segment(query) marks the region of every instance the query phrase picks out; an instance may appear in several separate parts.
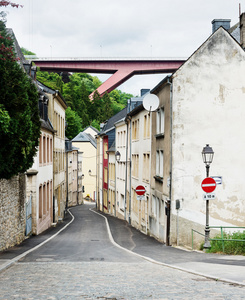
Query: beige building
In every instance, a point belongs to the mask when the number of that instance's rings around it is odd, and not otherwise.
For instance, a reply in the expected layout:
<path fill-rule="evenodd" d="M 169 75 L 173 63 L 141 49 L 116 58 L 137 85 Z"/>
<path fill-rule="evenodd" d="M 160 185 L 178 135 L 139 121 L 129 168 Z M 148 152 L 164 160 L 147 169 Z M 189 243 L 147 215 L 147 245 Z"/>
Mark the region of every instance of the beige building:
<path fill-rule="evenodd" d="M 84 191 L 83 195 L 86 199 L 94 201 L 96 200 L 96 140 L 89 134 L 85 132 L 80 132 L 76 137 L 72 139 L 72 143 L 73 147 L 80 149 L 77 151 L 82 152 L 82 183 L 84 187 Z"/>
<path fill-rule="evenodd" d="M 32 224 L 28 225 L 29 221 L 27 217 L 27 233 L 39 234 L 51 226 L 53 219 L 53 152 L 54 134 L 55 132 L 48 118 L 48 110 L 50 109 L 47 96 L 42 92 L 39 99 L 39 109 L 41 121 L 41 132 L 38 150 L 37 154 L 34 160 L 33 166 L 26 172 L 27 178 L 26 192 L 28 201 L 27 206 L 32 210 Z"/>
<path fill-rule="evenodd" d="M 127 135 L 127 126 L 125 122 L 125 118 L 122 119 L 124 120 L 119 120 L 119 121 L 115 123 L 116 137 L 115 142 L 116 140 L 115 146 L 116 150 L 120 153 L 120 160 L 116 161 L 115 169 L 116 187 L 116 214 L 119 218 L 123 219 L 125 215 L 125 208 L 126 204 L 125 189 L 127 189 L 126 185 L 127 183 L 125 179 L 126 173 L 126 168 L 127 162 L 125 161 L 129 161 L 129 156 L 125 157 L 128 153 L 126 155 Z M 127 178 L 129 178 L 128 174 L 127 173 Z"/>
<path fill-rule="evenodd" d="M 53 150 L 54 169 L 53 176 L 53 199 L 54 219 L 54 223 L 62 219 L 63 219 L 65 210 L 66 202 L 66 197 L 65 190 L 66 192 L 65 179 L 65 111 L 67 107 L 66 103 L 59 91 L 55 91 L 42 85 L 43 88 L 46 95 L 49 99 L 49 109 L 48 116 L 51 123 L 55 131 Z"/>
<path fill-rule="evenodd" d="M 145 110 L 142 103 L 127 114 L 126 121 L 128 123 L 129 135 L 129 155 L 130 161 L 128 190 L 129 192 L 129 198 L 127 206 L 127 211 L 129 215 L 129 222 L 141 231 L 147 234 L 149 226 L 149 214 L 150 192 L 150 185 L 151 171 L 150 167 L 151 163 L 151 117 L 152 113 Z M 136 192 L 136 187 L 140 185 L 144 187 L 146 192 L 144 196 L 139 197 Z"/>
<path fill-rule="evenodd" d="M 65 143 L 66 147 L 66 207 L 69 207 L 78 205 L 82 203 L 82 178 L 81 173 L 80 175 L 82 169 L 81 160 L 80 160 L 78 148 L 72 147 L 72 142 L 67 139 Z"/>
<path fill-rule="evenodd" d="M 151 135 L 151 179 L 150 183 L 151 187 L 151 202 L 149 214 L 149 230 L 150 234 L 165 243 L 169 244 L 170 216 L 169 206 L 170 204 L 170 157 L 171 150 L 170 145 L 171 141 L 170 139 L 171 133 L 170 128 L 171 124 L 170 103 L 170 89 L 171 85 L 170 81 L 170 77 L 166 77 L 163 81 L 158 84 L 151 92 L 157 95 L 159 99 L 159 106 L 156 112 L 152 112 Z"/>

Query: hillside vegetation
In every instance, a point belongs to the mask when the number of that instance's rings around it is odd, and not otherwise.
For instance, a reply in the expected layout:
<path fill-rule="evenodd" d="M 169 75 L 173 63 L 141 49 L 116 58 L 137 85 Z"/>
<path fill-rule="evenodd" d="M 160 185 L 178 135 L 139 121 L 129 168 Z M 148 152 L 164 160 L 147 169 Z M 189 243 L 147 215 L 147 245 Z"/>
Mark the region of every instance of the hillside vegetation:
<path fill-rule="evenodd" d="M 124 93 L 119 90 L 114 90 L 108 94 L 106 93 L 102 98 L 95 92 L 92 101 L 89 99 L 89 95 L 101 85 L 102 83 L 97 76 L 92 76 L 85 73 L 75 73 L 71 74 L 65 73 L 55 73 L 43 72 L 39 70 L 37 73 L 37 80 L 54 90 L 59 90 L 64 98 L 68 106 L 66 113 L 66 120 L 67 124 L 66 133 L 67 138 L 71 139 L 77 135 L 81 131 L 88 126 L 91 125 L 99 130 L 100 126 L 100 123 L 104 122 L 112 116 L 124 108 L 127 104 L 127 100 L 134 96 L 132 94 Z M 21 49 L 24 55 L 36 55 L 36 54 L 22 47 Z"/>

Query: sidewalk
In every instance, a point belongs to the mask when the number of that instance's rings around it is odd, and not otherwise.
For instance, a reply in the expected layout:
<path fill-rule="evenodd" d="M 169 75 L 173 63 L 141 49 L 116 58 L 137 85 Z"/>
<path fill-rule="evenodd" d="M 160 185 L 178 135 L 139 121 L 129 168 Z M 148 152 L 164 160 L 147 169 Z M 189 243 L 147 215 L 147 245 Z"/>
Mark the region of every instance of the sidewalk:
<path fill-rule="evenodd" d="M 181 270 L 200 275 L 217 280 L 229 282 L 235 284 L 240 284 L 245 286 L 245 256 L 226 255 L 205 253 L 200 251 L 190 251 L 164 245 L 153 238 L 142 233 L 131 226 L 125 221 L 103 213 L 102 214 L 107 218 L 114 241 L 122 247 L 149 259 L 150 261 L 154 260 L 155 263 L 158 263 Z M 120 236 L 118 233 L 120 230 Z"/>
<path fill-rule="evenodd" d="M 67 213 L 63 221 L 58 223 L 57 223 L 55 227 L 51 227 L 39 235 L 35 236 L 34 235 L 27 238 L 20 244 L 3 251 L 0 251 L 0 272 L 5 269 L 9 267 L 23 256 L 27 254 L 35 248 L 39 247 L 50 239 L 55 235 L 56 235 L 72 221 L 72 216 L 68 213 Z"/>
<path fill-rule="evenodd" d="M 153 238 L 142 233 L 131 226 L 125 221 L 100 212 L 94 211 L 100 214 L 107 218 L 110 230 L 115 243 L 124 248 L 142 257 L 154 263 L 163 265 L 185 271 L 191 273 L 201 275 L 205 277 L 245 286 L 245 256 L 234 256 L 202 253 L 195 251 L 187 251 L 180 249 L 166 246 Z M 63 222 L 57 224 L 57 226 L 49 229 L 43 233 L 37 236 L 32 236 L 19 245 L 2 252 L 0 252 L 0 272 L 19 260 L 23 256 L 27 254 L 36 247 L 40 247 L 43 243 L 59 233 L 60 230 L 65 229 L 73 219 L 71 215 L 68 213 Z"/>

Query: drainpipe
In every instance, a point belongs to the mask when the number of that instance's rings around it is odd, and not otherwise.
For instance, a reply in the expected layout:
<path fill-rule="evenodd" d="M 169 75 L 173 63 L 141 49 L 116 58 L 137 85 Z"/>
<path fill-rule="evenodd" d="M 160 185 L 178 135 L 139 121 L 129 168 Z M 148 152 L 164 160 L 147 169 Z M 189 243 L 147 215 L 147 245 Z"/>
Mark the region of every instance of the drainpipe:
<path fill-rule="evenodd" d="M 114 215 L 116 218 L 116 212 L 117 206 L 116 201 L 117 201 L 116 197 L 117 191 L 117 183 L 116 185 L 117 181 L 116 174 L 116 170 L 117 164 L 116 164 L 117 162 L 115 157 L 115 153 L 114 152 L 115 164 L 115 188 L 114 203 Z M 115 151 L 116 153 L 117 146 L 116 142 L 117 132 L 116 130 L 117 126 L 115 129 Z"/>
<path fill-rule="evenodd" d="M 69 153 L 67 150 L 66 155 L 66 211 L 68 207 L 68 153 Z"/>
<path fill-rule="evenodd" d="M 127 200 L 126 202 L 127 198 L 127 168 L 128 152 L 128 124 L 127 119 L 125 120 L 127 123 L 127 130 L 126 145 L 126 153 L 125 168 L 126 166 L 125 175 L 125 192 L 124 207 L 124 218 L 126 221 L 126 212 Z"/>
<path fill-rule="evenodd" d="M 132 138 L 132 134 L 131 119 L 133 118 L 129 117 L 128 117 L 130 128 L 129 127 L 130 133 L 130 143 L 129 148 L 130 146 L 129 161 L 129 173 L 130 171 L 129 176 L 129 219 L 128 221 L 130 225 L 131 223 L 131 178 L 132 168 L 131 164 L 132 150 L 131 144 Z"/>
<path fill-rule="evenodd" d="M 79 188 L 78 173 L 79 166 L 78 165 L 78 150 L 77 152 L 77 205 L 79 205 L 79 200 L 78 196 Z"/>
<path fill-rule="evenodd" d="M 173 116 L 172 99 L 172 82 L 171 82 L 168 77 L 168 83 L 170 86 L 170 175 L 170 180 L 169 195 L 169 199 L 167 205 L 168 210 L 167 211 L 167 220 L 166 245 L 169 246 L 170 246 L 170 223 L 171 209 L 172 191 L 172 142 L 172 120 Z"/>

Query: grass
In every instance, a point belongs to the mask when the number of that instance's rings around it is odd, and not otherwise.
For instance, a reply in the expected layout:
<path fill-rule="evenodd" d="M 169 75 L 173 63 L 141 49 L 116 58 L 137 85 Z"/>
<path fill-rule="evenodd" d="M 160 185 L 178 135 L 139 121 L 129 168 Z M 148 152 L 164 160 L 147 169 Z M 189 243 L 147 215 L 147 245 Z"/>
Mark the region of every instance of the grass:
<path fill-rule="evenodd" d="M 224 242 L 222 242 L 221 237 L 221 235 L 218 235 L 213 238 L 217 240 L 210 240 L 211 248 L 206 250 L 206 252 L 211 253 L 223 253 L 231 255 L 245 255 L 245 231 L 241 232 L 235 232 L 231 234 L 229 233 L 223 233 L 223 236 Z M 234 241 L 236 240 L 244 240 L 242 241 Z M 203 248 L 203 245 L 200 247 Z"/>

